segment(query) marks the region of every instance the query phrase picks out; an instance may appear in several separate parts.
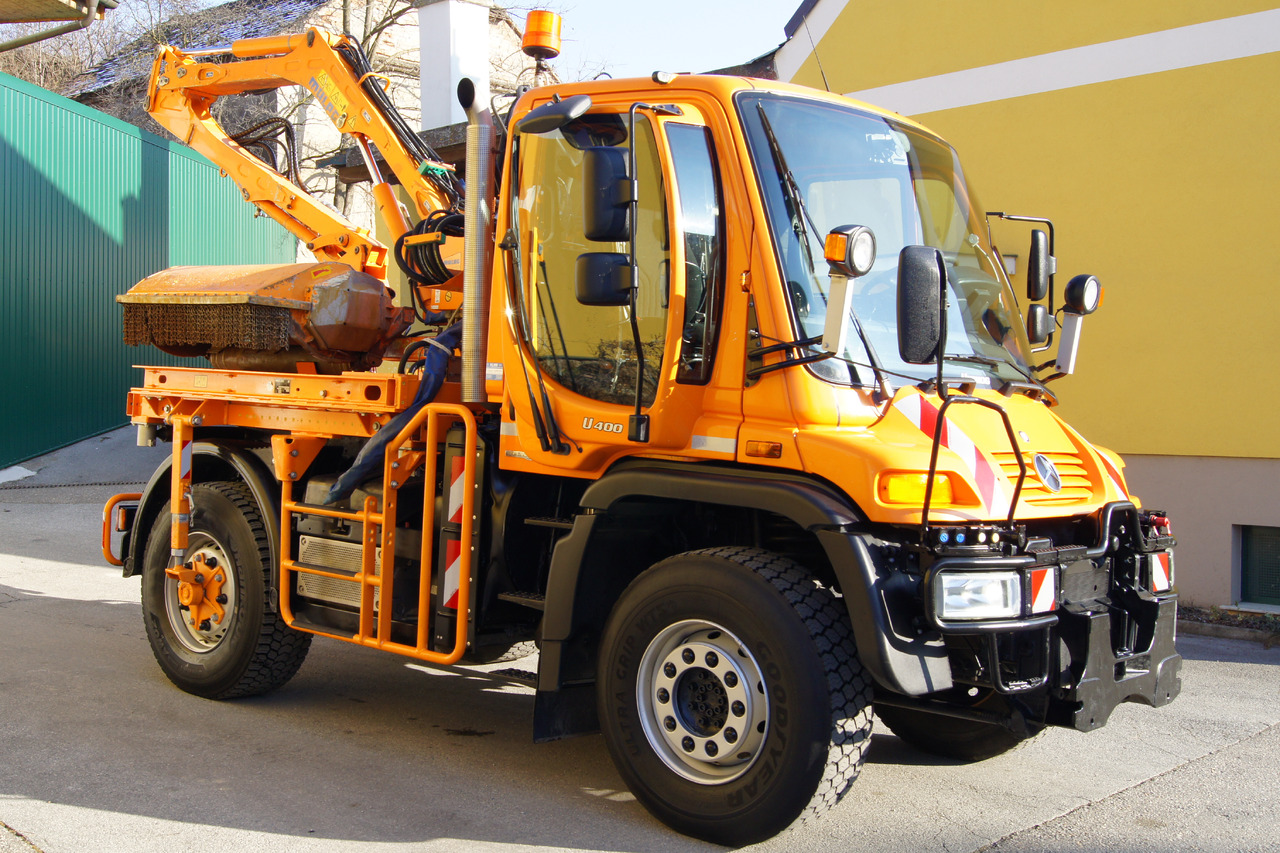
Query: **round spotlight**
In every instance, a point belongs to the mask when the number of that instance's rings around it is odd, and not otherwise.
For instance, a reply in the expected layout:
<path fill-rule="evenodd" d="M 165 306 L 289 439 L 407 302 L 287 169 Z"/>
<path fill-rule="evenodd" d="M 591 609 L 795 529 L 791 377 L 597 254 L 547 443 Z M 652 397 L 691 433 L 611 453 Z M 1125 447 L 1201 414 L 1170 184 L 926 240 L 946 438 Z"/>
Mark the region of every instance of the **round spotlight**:
<path fill-rule="evenodd" d="M 876 254 L 876 246 L 874 234 L 869 227 L 858 225 L 842 225 L 832 229 L 827 235 L 824 245 L 824 256 L 831 267 L 833 273 L 853 277 L 865 275 L 873 266 Z"/>
<path fill-rule="evenodd" d="M 1086 315 L 1095 311 L 1101 303 L 1102 295 L 1102 287 L 1099 281 L 1095 276 L 1084 274 L 1072 278 L 1065 289 L 1064 298 L 1066 310 L 1081 315 Z"/>

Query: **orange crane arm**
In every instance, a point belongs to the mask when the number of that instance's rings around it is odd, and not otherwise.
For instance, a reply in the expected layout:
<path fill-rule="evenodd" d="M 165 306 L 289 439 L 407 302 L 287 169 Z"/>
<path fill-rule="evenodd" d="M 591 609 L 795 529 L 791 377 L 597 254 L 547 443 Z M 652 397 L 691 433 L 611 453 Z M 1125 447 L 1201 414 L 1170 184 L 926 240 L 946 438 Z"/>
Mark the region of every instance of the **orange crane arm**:
<path fill-rule="evenodd" d="M 210 159 L 240 186 L 243 196 L 306 243 L 320 261 L 336 260 L 385 281 L 388 247 L 333 208 L 315 198 L 231 138 L 210 112 L 219 97 L 299 85 L 313 93 L 337 129 L 355 140 L 370 169 L 376 206 L 394 241 L 412 227 L 391 188 L 378 171 L 369 147 L 372 142 L 407 192 L 420 220 L 435 211 L 458 209 L 461 200 L 450 191 L 451 167 L 411 153 L 379 103 L 361 86 L 371 74 L 357 75 L 342 53 L 360 49 L 352 39 L 313 28 L 301 34 L 235 41 L 230 48 L 185 51 L 168 45 L 159 47 L 150 78 L 147 110 L 156 121 L 188 145 Z M 425 176 L 420 170 L 435 172 L 436 178 Z"/>

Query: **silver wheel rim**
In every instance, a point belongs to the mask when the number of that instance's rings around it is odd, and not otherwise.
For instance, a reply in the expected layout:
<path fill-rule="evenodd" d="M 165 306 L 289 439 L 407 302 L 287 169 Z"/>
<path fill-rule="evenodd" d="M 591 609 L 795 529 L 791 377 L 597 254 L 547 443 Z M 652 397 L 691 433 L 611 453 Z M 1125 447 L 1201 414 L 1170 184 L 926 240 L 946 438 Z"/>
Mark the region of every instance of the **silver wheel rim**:
<path fill-rule="evenodd" d="M 228 600 L 222 605 L 226 615 L 219 624 L 211 620 L 208 629 L 202 629 L 200 625 L 193 625 L 187 610 L 182 609 L 179 597 L 179 580 L 166 575 L 164 589 L 164 601 L 170 624 L 179 643 L 189 651 L 202 654 L 212 651 L 219 646 L 228 633 L 233 620 L 237 601 L 237 581 L 234 565 L 228 555 L 226 548 L 212 536 L 204 532 L 191 532 L 189 536 L 184 562 L 217 560 L 215 571 L 224 575 L 221 590 Z"/>
<path fill-rule="evenodd" d="M 769 697 L 758 662 L 736 636 L 717 624 L 702 620 L 685 620 L 666 627 L 649 643 L 640 663 L 637 682 L 637 701 L 642 728 L 649 743 L 661 760 L 679 776 L 699 784 L 722 784 L 741 777 L 757 759 L 769 728 Z"/>

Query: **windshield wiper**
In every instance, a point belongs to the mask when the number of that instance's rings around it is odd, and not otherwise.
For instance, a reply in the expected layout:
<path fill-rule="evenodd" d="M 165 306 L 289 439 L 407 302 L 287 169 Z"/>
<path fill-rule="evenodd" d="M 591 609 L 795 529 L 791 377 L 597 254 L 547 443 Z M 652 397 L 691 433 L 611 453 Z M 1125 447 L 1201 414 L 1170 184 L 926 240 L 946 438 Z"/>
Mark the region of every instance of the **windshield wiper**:
<path fill-rule="evenodd" d="M 1004 360 L 973 354 L 943 354 L 944 361 L 978 364 L 994 368 L 1005 366 L 1012 368 L 1029 381 L 1038 386 L 1044 387 L 1032 374 L 1024 370 L 1014 363 Z"/>
<path fill-rule="evenodd" d="M 809 240 L 809 232 L 805 224 L 817 231 L 806 209 L 801 191 L 789 167 L 762 103 L 758 103 L 757 108 L 774 163 L 789 209 L 792 229 L 799 240 L 811 275 L 817 276 Z"/>
<path fill-rule="evenodd" d="M 800 189 L 788 165 L 784 154 L 762 103 L 758 103 L 757 108 L 769 147 L 772 159 L 791 214 L 791 225 L 800 243 L 812 277 L 816 283 L 817 275 L 809 242 L 809 228 L 818 231 L 807 211 Z M 875 402 L 884 402 L 892 397 L 892 390 L 887 383 L 885 371 L 852 306 L 850 306 L 850 321 L 863 345 L 874 373 L 877 387 L 873 395 Z M 814 361 L 837 354 L 831 353 L 825 355 L 785 361 L 770 368 Z M 815 338 L 809 343 L 816 342 L 820 338 Z"/>

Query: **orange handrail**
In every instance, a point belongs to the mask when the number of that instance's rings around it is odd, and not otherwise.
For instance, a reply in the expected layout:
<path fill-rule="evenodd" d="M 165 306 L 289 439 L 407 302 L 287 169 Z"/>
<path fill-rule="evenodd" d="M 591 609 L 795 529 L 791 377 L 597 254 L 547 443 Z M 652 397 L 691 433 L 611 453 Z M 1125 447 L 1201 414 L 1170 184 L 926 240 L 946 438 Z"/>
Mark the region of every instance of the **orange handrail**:
<path fill-rule="evenodd" d="M 109 564 L 115 566 L 123 566 L 123 555 L 118 559 L 111 548 L 111 519 L 112 513 L 116 506 L 121 503 L 141 501 L 142 493 L 122 493 L 114 496 L 108 500 L 103 509 L 102 536 L 102 552 L 104 557 Z"/>

